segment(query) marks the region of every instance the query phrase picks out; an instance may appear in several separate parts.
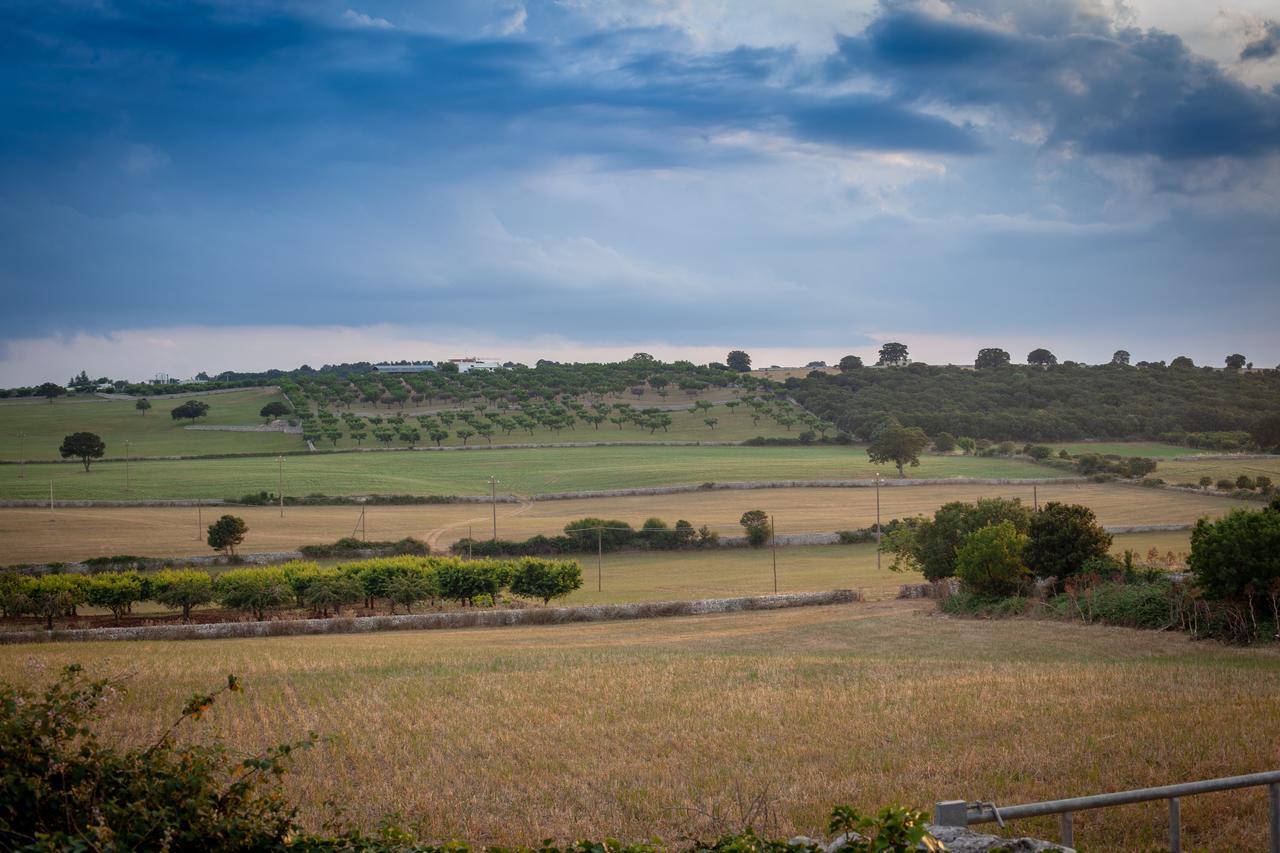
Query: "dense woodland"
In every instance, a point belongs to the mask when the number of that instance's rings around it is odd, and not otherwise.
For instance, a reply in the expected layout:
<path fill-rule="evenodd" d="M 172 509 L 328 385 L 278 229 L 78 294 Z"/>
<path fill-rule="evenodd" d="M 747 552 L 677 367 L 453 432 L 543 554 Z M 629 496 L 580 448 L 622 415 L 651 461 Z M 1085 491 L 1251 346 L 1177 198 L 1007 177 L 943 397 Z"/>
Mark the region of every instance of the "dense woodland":
<path fill-rule="evenodd" d="M 788 380 L 791 395 L 807 409 L 859 438 L 869 438 L 890 415 L 933 436 L 943 432 L 998 441 L 1057 441 L 1089 438 L 1186 440 L 1187 434 L 1233 431 L 1253 431 L 1264 417 L 1280 415 L 1280 371 L 1250 372 L 1202 368 L 1060 365 L 1044 367 L 1010 365 L 980 370 L 917 364 L 896 368 L 857 368 L 834 375 L 815 371 L 803 380 Z"/>

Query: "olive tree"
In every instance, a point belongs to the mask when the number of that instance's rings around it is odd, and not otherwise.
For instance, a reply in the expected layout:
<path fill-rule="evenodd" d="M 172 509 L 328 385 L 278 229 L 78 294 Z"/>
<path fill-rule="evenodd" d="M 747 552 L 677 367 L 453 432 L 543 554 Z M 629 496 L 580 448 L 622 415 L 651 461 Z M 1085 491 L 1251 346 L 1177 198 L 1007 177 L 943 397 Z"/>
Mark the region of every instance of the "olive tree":
<path fill-rule="evenodd" d="M 60 455 L 64 458 L 79 458 L 83 465 L 86 472 L 90 470 L 91 460 L 101 458 L 105 453 L 105 444 L 98 434 L 88 432 L 77 432 L 65 437 L 59 449 Z"/>

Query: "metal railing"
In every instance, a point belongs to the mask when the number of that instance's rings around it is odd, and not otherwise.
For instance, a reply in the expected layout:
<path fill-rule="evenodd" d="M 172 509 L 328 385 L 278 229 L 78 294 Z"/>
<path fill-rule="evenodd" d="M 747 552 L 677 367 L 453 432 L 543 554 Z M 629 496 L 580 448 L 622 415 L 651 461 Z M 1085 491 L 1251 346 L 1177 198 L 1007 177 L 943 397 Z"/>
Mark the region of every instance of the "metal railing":
<path fill-rule="evenodd" d="M 1061 842 L 1066 847 L 1074 847 L 1073 812 L 1167 799 L 1169 805 L 1169 845 L 1172 853 L 1181 853 L 1180 797 L 1251 787 L 1268 786 L 1270 807 L 1270 853 L 1280 853 L 1280 771 L 1265 772 L 1156 787 L 1003 807 L 980 801 L 969 803 L 962 800 L 943 801 L 935 803 L 934 820 L 935 825 L 964 827 L 975 824 L 995 822 L 1002 827 L 1010 820 L 1056 814 L 1060 816 Z"/>

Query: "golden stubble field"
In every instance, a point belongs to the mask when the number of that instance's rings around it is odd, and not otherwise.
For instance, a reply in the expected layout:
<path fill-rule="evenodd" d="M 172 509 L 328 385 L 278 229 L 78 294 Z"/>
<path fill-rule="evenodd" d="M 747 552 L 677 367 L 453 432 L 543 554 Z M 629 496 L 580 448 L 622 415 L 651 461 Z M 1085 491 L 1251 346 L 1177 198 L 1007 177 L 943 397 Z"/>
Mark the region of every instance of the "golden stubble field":
<path fill-rule="evenodd" d="M 248 692 L 219 702 L 194 735 L 221 735 L 248 751 L 316 731 L 329 740 L 300 759 L 287 784 L 312 825 L 320 823 L 332 798 L 365 827 L 392 811 L 427 838 L 506 844 L 616 835 L 627 839 L 705 837 L 746 824 L 776 836 L 819 831 L 831 805 L 846 802 L 868 810 L 893 801 L 926 808 L 939 798 L 979 798 L 1003 804 L 1272 769 L 1280 764 L 1280 658 L 1275 648 L 1234 648 L 1175 635 L 1052 622 L 959 620 L 933 615 L 927 603 L 887 602 L 751 614 L 549 627 L 170 643 L 76 644 L 0 647 L 0 677 L 41 683 L 66 663 L 84 663 L 93 674 L 125 674 L 129 688 L 108 724 L 114 738 L 143 743 L 167 725 L 188 695 L 237 673 Z M 1253 791 L 1183 799 L 1184 843 L 1199 851 L 1259 849 L 1266 826 L 1265 793 Z M 1152 850 L 1163 846 L 1164 805 L 1156 804 L 1076 815 L 1076 839 L 1086 849 Z M 1052 822 L 1017 822 L 1017 831 L 1055 838 Z"/>
<path fill-rule="evenodd" d="M 817 532 L 867 527 L 875 522 L 875 490 L 821 488 L 706 491 L 680 494 L 498 504 L 498 535 L 505 539 L 559 533 L 567 521 L 588 516 L 618 519 L 639 526 L 647 517 L 658 516 L 672 524 L 682 517 L 697 526 L 706 525 L 726 536 L 742 535 L 738 521 L 745 510 L 762 509 L 774 515 L 779 534 Z M 194 508 L 150 508 L 0 509 L 0 564 L 72 560 L 108 555 L 181 556 L 210 553 Z M 1037 486 L 1039 499 L 1087 504 L 1106 525 L 1188 524 L 1205 515 L 1217 517 L 1235 507 L 1255 505 L 1220 497 L 1107 484 Z M 331 542 L 356 531 L 360 508 L 350 507 L 286 508 L 284 517 L 273 507 L 206 507 L 200 512 L 204 526 L 225 511 L 244 517 L 250 529 L 241 550 L 248 552 L 290 550 L 305 544 Z M 440 550 L 471 532 L 479 539 L 492 536 L 492 509 L 487 503 L 373 507 L 366 510 L 365 529 L 370 540 L 392 540 L 414 535 Z M 882 520 L 930 513 L 944 502 L 996 496 L 1019 497 L 1031 503 L 1031 486 L 947 486 L 882 487 L 880 496 Z"/>

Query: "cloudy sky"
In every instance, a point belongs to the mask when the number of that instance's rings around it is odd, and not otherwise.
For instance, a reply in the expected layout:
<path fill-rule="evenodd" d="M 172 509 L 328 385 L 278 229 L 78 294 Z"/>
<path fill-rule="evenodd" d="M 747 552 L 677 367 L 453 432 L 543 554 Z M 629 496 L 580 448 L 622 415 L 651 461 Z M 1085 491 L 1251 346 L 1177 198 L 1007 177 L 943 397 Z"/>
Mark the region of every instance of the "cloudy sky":
<path fill-rule="evenodd" d="M 456 0 L 234 0 L 183 4 L 119 0 L 9 0 L 0 9 L 0 385 L 63 379 L 76 371 L 138 378 L 383 358 L 614 358 L 636 351 L 707 361 L 740 346 L 764 364 L 837 359 L 897 338 L 927 361 L 969 362 L 979 346 L 1003 346 L 1016 356 L 1043 344 L 1063 358 L 1100 362 L 1121 346 L 1141 360 L 1190 355 L 1212 365 L 1236 350 L 1263 366 L 1280 363 L 1280 15 L 1274 0 L 919 0 Z"/>

